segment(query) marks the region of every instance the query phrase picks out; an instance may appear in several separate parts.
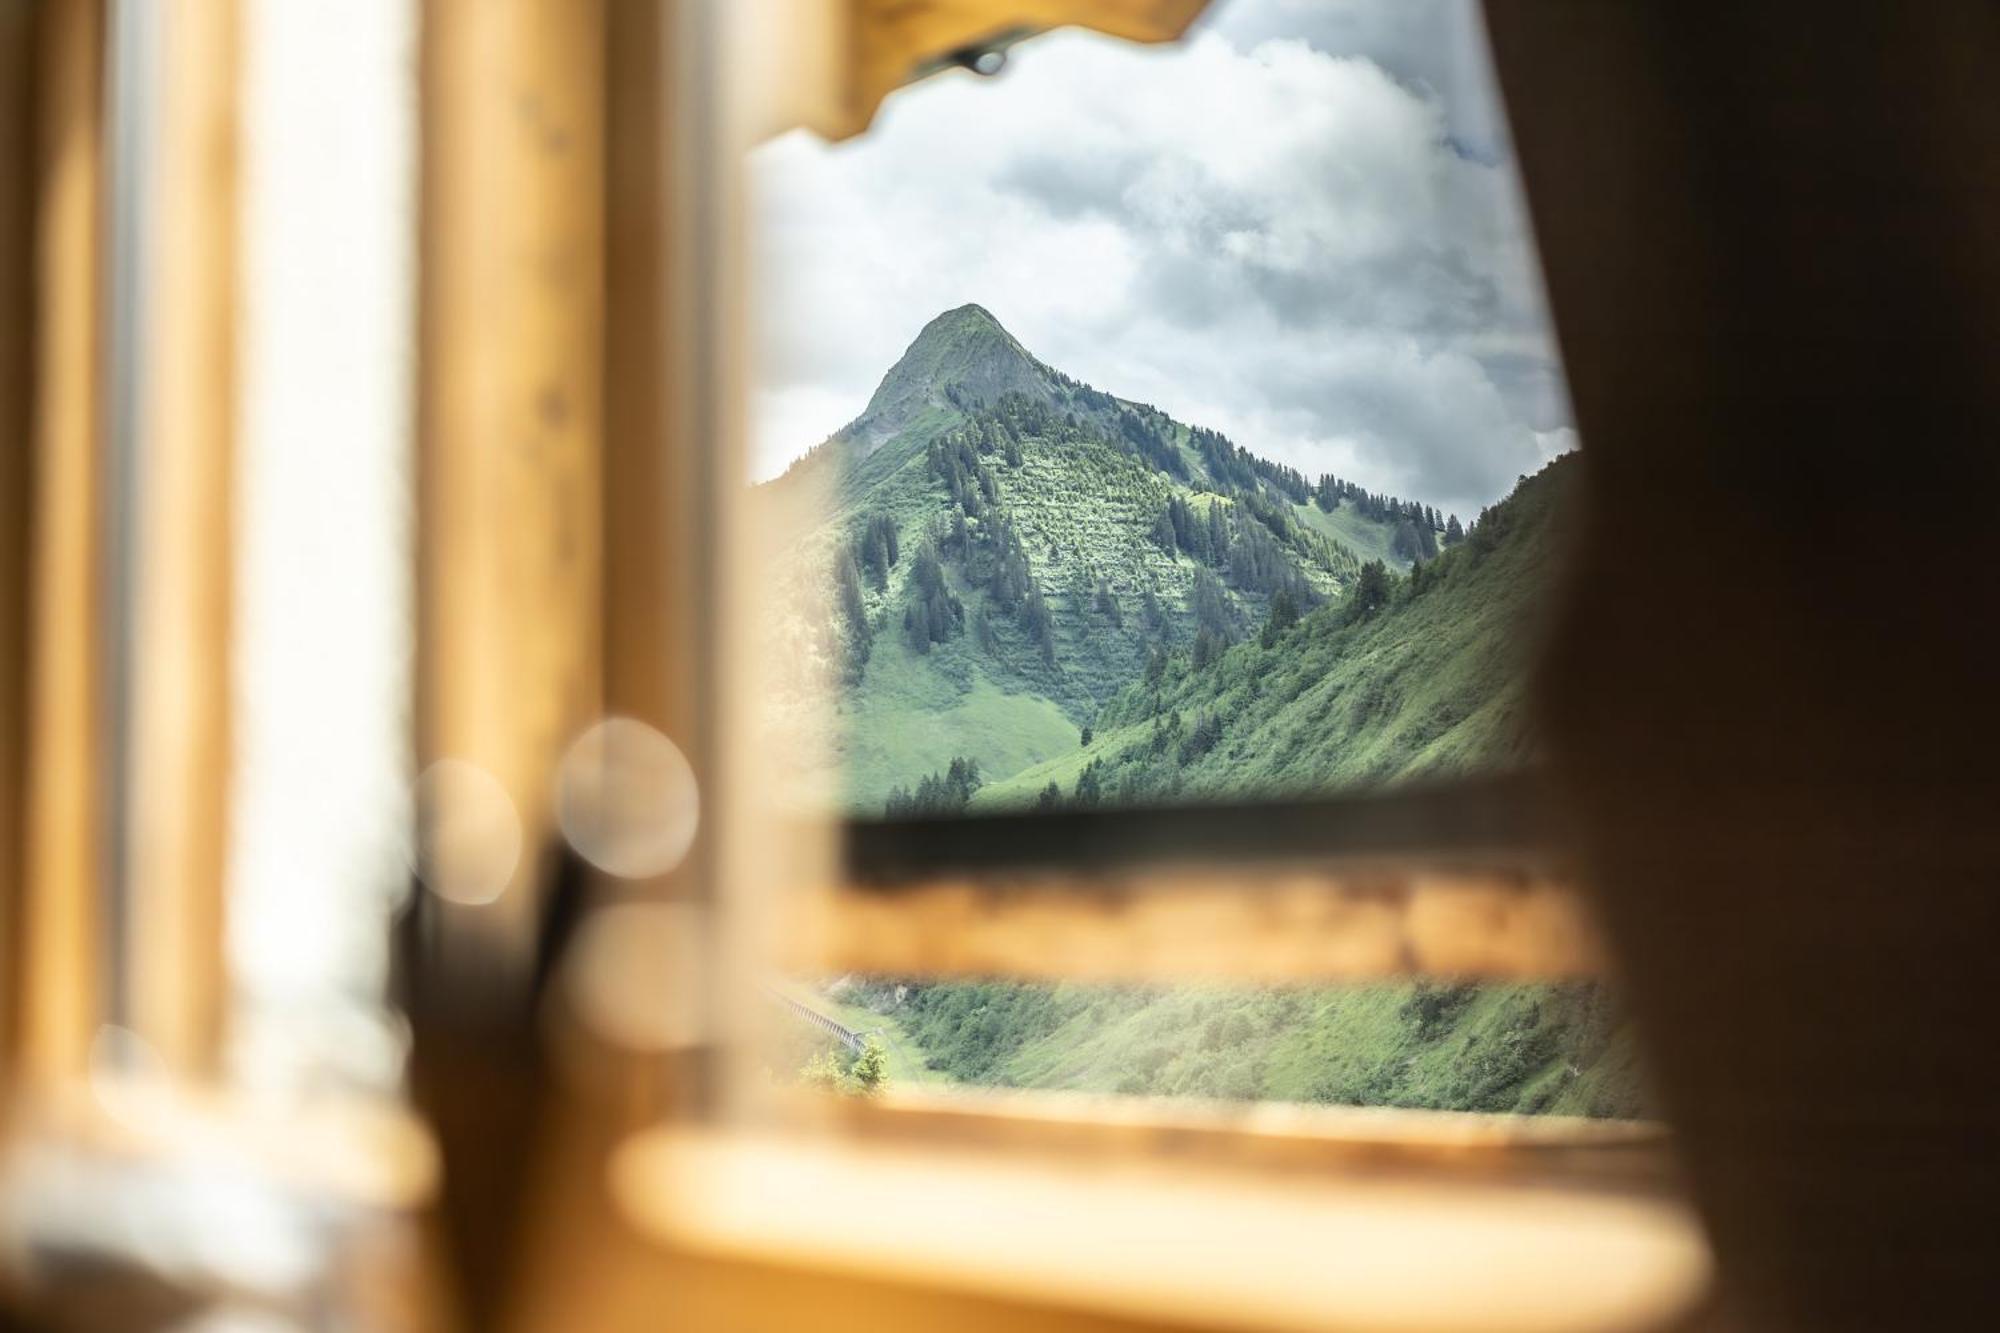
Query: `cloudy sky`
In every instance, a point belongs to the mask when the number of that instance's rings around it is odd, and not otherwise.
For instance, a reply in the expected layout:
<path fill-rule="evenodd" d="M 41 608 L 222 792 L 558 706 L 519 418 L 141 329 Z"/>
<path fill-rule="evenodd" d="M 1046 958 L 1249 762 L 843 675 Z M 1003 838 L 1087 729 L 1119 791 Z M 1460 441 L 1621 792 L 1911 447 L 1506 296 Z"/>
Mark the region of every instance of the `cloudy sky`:
<path fill-rule="evenodd" d="M 762 146 L 753 157 L 759 372 L 754 449 L 757 475 L 768 476 L 858 414 L 882 375 L 929 317 L 967 301 L 985 305 L 1041 359 L 1098 387 L 1221 431 L 1257 453 L 1469 514 L 1574 441 L 1505 133 L 1471 0 L 1219 0 L 1187 43 L 1146 48 L 1067 31 L 1023 43 L 998 78 L 945 74 L 891 97 L 869 135 L 832 147 L 800 131 Z"/>

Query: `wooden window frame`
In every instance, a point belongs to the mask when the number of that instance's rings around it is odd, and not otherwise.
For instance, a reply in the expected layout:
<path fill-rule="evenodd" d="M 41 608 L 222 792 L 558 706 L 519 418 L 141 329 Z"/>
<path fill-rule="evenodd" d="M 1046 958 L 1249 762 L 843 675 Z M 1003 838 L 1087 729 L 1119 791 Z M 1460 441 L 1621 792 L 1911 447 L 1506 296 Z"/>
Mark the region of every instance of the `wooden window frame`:
<path fill-rule="evenodd" d="M 732 163 L 777 124 L 801 122 L 844 135 L 863 129 L 886 87 L 858 100 L 854 119 L 826 123 L 810 114 L 814 89 L 857 89 L 894 63 L 902 82 L 939 67 L 938 54 L 989 33 L 1018 35 L 1068 19 L 1146 41 L 1178 37 L 1201 6 L 1146 7 L 1119 4 L 949 5 L 879 16 L 864 2 L 846 14 L 849 54 L 802 51 L 814 29 L 771 54 L 752 13 L 733 26 L 666 33 L 669 65 L 703 42 L 723 53 L 700 64 L 767 81 L 774 66 L 790 75 L 776 106 L 755 88 L 687 78 L 665 108 L 670 125 L 702 127 L 707 141 L 678 140 L 677 262 L 707 285 L 686 310 L 713 335 L 657 350 L 674 367 L 698 344 L 710 373 L 669 372 L 666 379 L 694 399 L 682 411 L 717 428 L 663 439 L 668 454 L 701 453 L 707 508 L 723 525 L 690 532 L 681 563 L 716 571 L 700 606 L 709 753 L 731 761 L 703 770 L 721 812 L 708 867 L 734 925 L 719 947 L 733 968 L 771 962 L 821 972 L 1307 983 L 1435 974 L 1513 980 L 1601 976 L 1605 957 L 1573 882 L 1554 800 L 1533 776 L 1445 782 L 1403 790 L 1177 809 L 1036 812 L 896 821 L 777 817 L 761 803 L 771 777 L 714 736 L 747 736 L 759 702 L 755 674 L 728 667 L 751 659 L 755 632 L 732 592 L 756 586 L 760 554 L 743 515 L 741 421 L 747 358 L 741 326 L 718 313 L 743 307 L 745 206 Z M 622 534 L 607 531 L 607 565 L 620 564 Z M 1016 28 L 993 21 L 1002 10 L 1031 20 Z"/>
<path fill-rule="evenodd" d="M 1514 776 L 1316 799 L 1196 807 L 1017 813 L 945 819 L 855 822 L 844 825 L 842 881 L 799 906 L 814 926 L 787 934 L 789 964 L 824 972 L 1003 974 L 1052 980 L 1200 980 L 1274 984 L 1348 981 L 1412 975 L 1543 981 L 1598 976 L 1604 954 L 1562 863 L 1550 803 L 1534 779 Z"/>
<path fill-rule="evenodd" d="M 1935 976 L 1976 972 L 1977 868 L 1991 863 L 1978 815 L 1979 719 L 1944 715 L 1975 693 L 1962 678 L 1897 668 L 1816 567 L 1764 558 L 1816 534 L 1798 522 L 1773 524 L 1796 477 L 1868 439 L 1907 437 L 1921 480 L 1832 486 L 1842 500 L 1936 510 L 1940 485 L 1984 478 L 1967 460 L 1991 405 L 1973 395 L 1994 267 L 1973 228 L 1991 197 L 1983 54 L 1992 34 L 1965 10 L 1905 6 L 1892 22 L 1832 25 L 1807 44 L 1763 14 L 1740 17 L 1726 35 L 1668 5 L 1578 6 L 1487 0 L 1516 115 L 1581 417 L 1601 434 L 1589 486 L 1604 515 L 1551 679 L 1575 700 L 1558 741 L 1618 937 L 1672 1091 L 1704 1207 L 1725 1247 L 1730 1304 L 1805 1325 L 1941 1311 L 1974 1299 L 1988 1266 L 1960 1222 L 1979 1215 L 1979 1179 L 1951 1155 L 1881 1154 L 1868 1139 L 1900 1124 L 1866 1096 L 1807 1102 L 1853 1064 L 1904 1069 L 1922 1133 L 1971 1130 L 1992 1099 L 1963 1086 L 1967 1023 L 1911 1004 Z M 0 97 L 33 110 L 32 170 L 18 114 L 0 136 L 0 390 L 0 522 L 0 991 L 0 1074 L 41 1083 L 77 1082 L 107 1003 L 105 883 L 125 785 L 108 712 L 107 362 L 105 0 L 42 0 L 7 7 L 0 31 Z M 604 329 L 602 438 L 558 445 L 605 496 L 520 507 L 542 525 L 581 511 L 609 560 L 577 618 L 492 617 L 467 638 L 550 650 L 529 677 L 537 708 L 599 663 L 605 703 L 659 720 L 724 790 L 743 700 L 719 674 L 733 659 L 703 569 L 742 535 L 705 502 L 729 463 L 741 384 L 732 203 L 709 98 L 687 116 L 709 49 L 662 29 L 719 13 L 710 0 L 583 0 L 560 58 L 602 62 L 609 75 L 605 245 Z M 522 1309 L 554 1326 L 653 1327 L 665 1299 L 700 1327 L 1108 1329 L 1238 1323 L 1233 1309 L 1075 1313 L 1072 1291 L 979 1292 L 948 1263 L 913 1272 L 711 1232 L 706 1252 L 630 1215 L 600 1187 L 606 1167 L 669 1107 L 737 1131 L 709 1049 L 620 1065 L 621 1076 L 557 1098 L 567 1129 L 527 1154 L 538 1120 L 500 1141 L 545 1167 Z M 1463 1154 L 1380 1125 L 1125 1122 L 1096 1109 L 975 1101 L 925 1107 L 840 1106 L 826 1151 L 858 1160 L 872 1137 L 930 1139 L 939 1187 L 970 1182 L 995 1153 L 1071 1152 L 1070 1205 L 1088 1210 L 1102 1158 L 1241 1159 L 1326 1182 L 1374 1159 L 1371 1138 L 1435 1180 L 1521 1160 L 1520 1142 Z M 226 622 L 227 587 L 200 526 L 228 496 L 226 476 L 168 515 L 180 543 L 169 621 L 191 629 L 167 703 L 196 705 L 193 732 L 156 735 L 138 769 L 172 806 L 167 889 L 144 912 L 187 913 L 145 991 L 165 995 L 164 1042 L 191 1071 L 212 1067 L 216 901 L 199 877 L 219 809 L 205 756 L 220 753 L 214 625 Z M 866 842 L 813 833 L 806 874 L 775 876 L 757 824 L 720 799 L 692 875 L 630 891 L 695 897 L 746 879 L 825 898 L 848 962 L 882 961 L 867 913 L 911 915 L 940 887 L 997 921 L 1022 906 L 1021 879 L 970 881 L 941 857 L 887 876 Z M 956 46 L 870 67 L 869 21 L 922 0 L 801 0 L 775 68 L 801 75 L 789 120 L 849 134 L 895 80 L 1074 11 L 1057 0 L 1021 0 L 998 25 L 986 0 L 944 0 Z M 1945 551 L 1908 617 L 1933 655 L 1968 649 L 1977 531 L 1908 528 Z M 1382 847 L 1308 849 L 1328 907 L 1381 898 Z M 226 353 L 184 386 L 169 438 L 226 468 L 227 440 L 209 431 Z M 1500 871 L 1508 892 L 1564 875 L 1563 859 L 1491 848 L 1447 857 L 1452 873 Z M 180 333 L 228 337 L 212 255 L 177 290 Z M 1644 552 L 1705 501 L 1719 508 L 1705 561 L 1667 562 Z M 718 958 L 746 959 L 769 900 L 716 901 Z M 208 228 L 227 171 L 193 169 L 177 225 Z M 1676 653 L 1651 654 L 1660 609 L 1709 619 Z M 473 999 L 494 955 L 518 967 L 535 946 L 502 930 L 498 955 L 465 950 Z M 1869 329 L 1849 329 L 1845 301 L 1865 286 L 1890 293 Z M 961 966 L 1032 966 L 1018 940 L 1001 939 Z M 1186 6 L 1171 0 L 1101 0 L 1136 21 Z M 1128 955 L 1121 975 L 1182 975 L 1186 964 Z M 216 107 L 197 91 L 168 135 L 211 122 Z M 1892 686 L 1851 704 L 1830 687 L 1838 675 Z M 501 117 L 524 108 L 499 79 L 478 94 Z M 1075 914 L 1063 929 L 1105 945 L 1104 921 Z M 1879 770 L 1934 733 L 1920 767 Z M 780 1147 L 801 1150 L 820 1127 L 794 1123 Z M 537 368 L 499 347 L 501 380 Z M 539 557 L 561 549 L 547 528 L 524 534 Z M 1547 958 L 1576 944 L 1553 914 Z M 1803 643 L 1832 665 L 1789 672 Z M 1177 1209 L 1207 1197 L 1190 1176 Z M 1737 687 L 1744 660 L 1772 667 Z M 514 11 L 565 0 L 492 0 Z M 1892 1001 L 1852 1024 L 1856 1002 Z"/>
<path fill-rule="evenodd" d="M 1525 779 L 1276 805 L 886 823 L 782 822 L 759 804 L 766 775 L 727 738 L 746 735 L 758 701 L 752 675 L 733 671 L 752 637 L 730 589 L 749 586 L 757 557 L 741 504 L 743 206 L 734 155 L 773 115 L 716 72 L 788 66 L 785 53 L 743 57 L 709 5 L 686 5 L 659 31 L 656 68 L 621 45 L 613 70 L 651 90 L 626 102 L 612 86 L 611 142 L 649 142 L 665 182 L 611 176 L 611 225 L 635 205 L 658 224 L 649 295 L 610 275 L 629 312 L 611 319 L 612 401 L 634 392 L 622 376 L 650 362 L 667 398 L 626 419 L 655 426 L 652 435 L 607 434 L 605 470 L 658 468 L 677 482 L 606 516 L 606 579 L 664 560 L 700 575 L 672 611 L 686 652 L 667 656 L 661 606 L 618 602 L 628 643 L 606 666 L 703 703 L 678 731 L 704 780 L 704 858 L 695 876 L 654 890 L 710 903 L 714 1044 L 673 1066 L 674 1096 L 644 1076 L 629 1085 L 651 1091 L 617 1113 L 572 1109 L 564 1181 L 550 1187 L 525 1288 L 530 1309 L 613 1328 L 632 1311 L 579 1274 L 609 1272 L 696 1309 L 743 1271 L 830 1279 L 836 1291 L 923 1291 L 908 1327 L 943 1318 L 1020 1320 L 1026 1307 L 1069 1309 L 1055 1327 L 1152 1327 L 1163 1311 L 1112 1286 L 1088 1292 L 1036 1283 L 1031 1266 L 1015 1270 L 1015 1287 L 981 1287 L 970 1251 L 899 1268 L 888 1241 L 869 1253 L 729 1226 L 680 1189 L 746 1154 L 792 1152 L 863 1191 L 872 1153 L 911 1154 L 940 1193 L 978 1197 L 993 1161 L 1167 1162 L 1194 1217 L 1205 1191 L 1279 1174 L 1339 1196 L 1344 1182 L 1379 1174 L 1465 1189 L 1460 1201 L 1566 1196 L 1619 1199 L 1648 1211 L 1693 1298 L 1707 1262 L 1679 1201 L 1670 1150 L 1660 1127 L 1523 1121 L 1519 1118 L 1132 1104 L 1085 1098 L 894 1094 L 871 1103 L 773 1107 L 754 1092 L 743 1014 L 757 1005 L 742 977 L 775 958 L 805 969 L 1323 982 L 1435 972 L 1514 979 L 1600 975 L 1604 955 L 1574 893 L 1547 794 Z M 724 1299 L 725 1319 L 782 1318 L 779 1283 Z M 1065 1187 L 1080 1214 L 1119 1196 L 1083 1169 Z M 1243 1292 L 1218 1271 L 1207 1291 L 1215 1319 Z M 1301 925 L 1355 942 L 1357 947 L 1298 948 Z M 1311 1315 L 1295 1304 L 1273 1326 Z M 612 1198 L 597 1184 L 608 1161 Z"/>
<path fill-rule="evenodd" d="M 714 781 L 712 835 L 690 873 L 643 890 L 710 899 L 718 954 L 746 973 L 770 941 L 757 927 L 774 904 L 819 915 L 789 963 L 909 972 L 1310 981 L 1441 969 L 1517 977 L 1590 971 L 1597 956 L 1543 851 L 1547 814 L 1533 789 L 1517 783 L 1287 805 L 790 828 L 780 842 L 809 849 L 829 873 L 777 898 L 767 816 L 743 795 L 755 772 L 730 753 L 757 701 L 728 666 L 749 636 L 714 569 L 748 567 L 738 459 L 743 378 L 734 109 L 707 56 L 728 37 L 715 9 L 690 5 L 666 23 L 650 5 L 433 1 L 427 11 L 422 307 L 419 748 L 423 757 L 470 756 L 500 774 L 529 824 L 517 891 L 499 915 L 446 908 L 427 923 L 434 981 L 479 990 L 474 972 L 534 969 L 554 831 L 541 816 L 554 759 L 573 731 L 607 709 L 641 717 L 680 739 Z M 11 777 L 37 766 L 37 798 L 0 790 L 28 830 L 5 943 L 21 960 L 8 1059 L 52 1087 L 79 1082 L 100 1023 L 123 1022 L 184 1079 L 214 1078 L 226 1024 L 222 933 L 228 742 L 235 238 L 236 4 L 177 9 L 157 51 L 162 111 L 145 191 L 132 192 L 105 118 L 110 33 L 98 0 L 52 0 L 36 33 L 48 54 L 42 118 L 35 396 L 12 391 L 2 407 L 35 410 L 34 492 L 16 488 L 26 543 L 0 569 L 27 679 L 0 681 Z M 1265 1109 L 1239 1111 L 975 1095 L 826 1108 L 776 1141 L 798 1149 L 832 1128 L 832 1164 L 843 1171 L 880 1144 L 924 1151 L 929 1168 L 976 1188 L 988 1153 L 1140 1159 L 1166 1141 L 1188 1162 L 1235 1173 L 1409 1171 L 1656 1195 L 1665 1187 L 1654 1133 Z M 675 1141 L 628 1133 L 665 1108 L 722 1130 L 714 1151 L 741 1152 L 744 1103 L 695 1064 L 598 1143 L 638 1163 Z M 1468 954 L 1466 944 L 1498 918 L 1515 923 L 1502 949 Z M 1277 951 L 1317 933 L 1365 947 Z M 113 656 L 143 646 L 149 670 L 128 677 Z M 908 30 L 869 60 L 912 60 Z M 141 284 L 143 304 L 120 303 L 117 281 Z M 134 240 L 155 236 L 140 273 Z"/>
<path fill-rule="evenodd" d="M 104 122 L 105 22 L 101 0 L 53 0 L 12 9 L 16 92 L 33 110 L 9 124 L 34 136 L 24 144 L 34 171 L 13 177 L 21 192 L 8 201 L 28 250 L 33 289 L 8 309 L 7 324 L 26 340 L 29 377 L 9 407 L 11 483 L 4 491 L 16 505 L 8 521 L 18 565 L 6 571 L 11 640 L 0 648 L 17 674 L 0 709 L 17 708 L 8 769 L 24 781 L 3 791 L 13 829 L 0 882 L 8 928 L 6 1062 L 22 1089 L 41 1088 L 82 1075 L 90 1041 L 103 1017 L 106 980 L 101 963 L 105 813 L 103 580 L 104 482 L 100 445 L 104 292 L 102 253 L 108 146 Z"/>
<path fill-rule="evenodd" d="M 758 700 L 737 672 L 750 631 L 717 571 L 754 568 L 739 492 L 745 361 L 737 153 L 757 115 L 724 75 L 751 66 L 726 6 L 622 0 L 429 0 L 425 13 L 421 347 L 418 736 L 420 759 L 468 755 L 500 775 L 527 823 L 527 855 L 501 912 L 462 911 L 421 897 L 410 934 L 429 982 L 470 1006 L 544 969 L 548 897 L 563 861 L 545 811 L 553 763 L 575 730 L 608 710 L 642 718 L 681 742 L 709 785 L 708 836 L 680 875 L 620 891 L 706 902 L 719 978 L 779 956 L 798 966 L 1083 976 L 1263 980 L 1318 981 L 1435 971 L 1511 977 L 1589 974 L 1602 959 L 1549 851 L 1546 801 L 1523 783 L 1206 811 L 1003 816 L 992 820 L 775 827 L 753 799 L 758 773 L 735 752 Z M 227 747 L 233 291 L 235 3 L 181 9 L 166 56 L 156 191 L 163 244 L 145 330 L 160 358 L 128 404 L 145 431 L 138 546 L 103 566 L 109 494 L 103 366 L 112 339 L 100 246 L 109 177 L 100 0 L 52 0 L 45 147 L 63 166 L 44 202 L 34 558 L 0 568 L 30 598 L 33 675 L 0 700 L 27 698 L 27 762 L 70 765 L 27 812 L 29 868 L 10 947 L 35 960 L 16 993 L 23 1062 L 73 1080 L 100 1021 L 124 1019 L 183 1076 L 214 1076 L 225 1022 L 221 938 Z M 1364 1168 L 1538 1190 L 1563 1187 L 1660 1202 L 1670 1185 L 1656 1133 L 1563 1131 L 1484 1120 L 1179 1108 L 974 1096 L 847 1107 L 791 1126 L 780 1142 L 850 1167 L 884 1142 L 919 1148 L 940 1180 L 982 1189 L 993 1153 L 1141 1160 L 1169 1143 L 1197 1196 L 1255 1166 L 1305 1172 L 1323 1185 Z M 723 1018 L 713 1046 L 678 1059 L 668 1078 L 627 1068 L 620 1112 L 569 1108 L 588 1151 L 568 1158 L 549 1221 L 595 1220 L 584 1236 L 633 1235 L 635 1217 L 574 1192 L 613 1161 L 644 1161 L 692 1131 L 725 1155 L 756 1145 L 740 1083 L 741 1034 Z M 938 50 L 860 4 L 847 18 L 884 38 L 832 103 L 863 119 L 893 82 L 937 63 Z M 802 1251 L 748 1252 L 637 1217 L 642 1265 L 752 1261 L 809 1269 L 821 1261 Z M 100 944 L 113 881 L 133 883 L 124 932 L 147 937 L 121 1010 Z M 122 721 L 106 712 L 117 625 L 161 652 Z M 494 1108 L 465 1098 L 432 1111 L 448 1162 Z M 1104 25 L 1138 37 L 1197 8 L 1110 2 Z M 815 913 L 820 945 L 773 954 L 772 911 Z M 968 2 L 949 24 L 953 45 L 1003 36 Z M 429 1082 L 484 1094 L 489 1067 L 457 1064 Z M 1302 928 L 1360 945 L 1299 951 Z M 1030 28 L 1074 8 L 1033 4 Z"/>
<path fill-rule="evenodd" d="M 21 822 L 19 877 L 8 896 L 19 952 L 12 1030 L 24 1083 L 47 1088 L 82 1076 L 102 1024 L 129 1027 L 175 1072 L 197 1080 L 215 1075 L 224 1021 L 221 946 L 229 687 L 227 672 L 235 236 L 233 164 L 235 3 L 179 7 L 160 30 L 115 29 L 104 0 L 49 0 L 9 11 L 36 31 L 34 269 L 32 427 L 25 450 L 23 607 L 21 706 L 21 762 L 34 779 L 11 805 Z M 158 106 L 122 107 L 120 82 L 159 93 Z M 139 146 L 121 127 L 147 126 L 148 143 Z"/>

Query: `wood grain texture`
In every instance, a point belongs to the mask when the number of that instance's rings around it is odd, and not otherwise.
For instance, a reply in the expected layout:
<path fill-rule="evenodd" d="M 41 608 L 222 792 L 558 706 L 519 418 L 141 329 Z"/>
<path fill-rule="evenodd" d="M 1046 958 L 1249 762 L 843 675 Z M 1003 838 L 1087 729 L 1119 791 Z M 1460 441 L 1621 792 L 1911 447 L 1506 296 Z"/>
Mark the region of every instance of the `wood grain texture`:
<path fill-rule="evenodd" d="M 80 1072 L 100 1014 L 102 989 L 101 912 L 105 865 L 103 574 L 101 548 L 105 494 L 100 422 L 103 290 L 101 258 L 106 167 L 103 113 L 105 27 L 101 0 L 54 0 L 43 7 L 37 135 L 35 393 L 29 571 L 26 748 L 32 780 L 24 795 L 24 891 L 20 906 L 20 1052 L 27 1077 L 46 1081 Z"/>
<path fill-rule="evenodd" d="M 1118 1154 L 1083 1172 L 1073 1163 L 1022 1153 L 996 1157 L 907 1144 L 835 1145 L 794 1138 L 662 1130 L 626 1145 L 612 1160 L 612 1194 L 644 1233 L 671 1250 L 862 1279 L 947 1287 L 963 1295 L 1173 1326 L 1254 1330 L 1407 1330 L 1559 1333 L 1655 1327 L 1692 1309 L 1706 1288 L 1707 1256 L 1691 1217 L 1675 1202 L 1633 1195 L 1447 1178 L 1437 1174 L 1324 1177 L 1226 1173 Z"/>
<path fill-rule="evenodd" d="M 418 634 L 416 748 L 420 768 L 448 759 L 477 766 L 501 786 L 520 825 L 521 856 L 497 901 L 473 906 L 421 891 L 401 928 L 406 1007 L 413 1025 L 412 1094 L 441 1141 L 446 1183 L 432 1230 L 465 1326 L 494 1328 L 520 1258 L 525 1173 L 535 1156 L 541 1069 L 532 1018 L 545 912 L 559 888 L 553 797 L 557 762 L 579 731 L 599 716 L 605 695 L 604 617 L 606 206 L 604 6 L 596 0 L 426 0 L 422 7 L 418 476 Z M 430 813 L 447 826 L 464 814 L 447 806 Z"/>
<path fill-rule="evenodd" d="M 1079 26 L 1133 42 L 1164 42 L 1180 37 L 1208 2 L 1204 0 L 852 0 L 852 63 L 845 87 L 849 125 L 840 136 L 864 130 L 886 95 L 948 61 L 954 52 L 982 42 L 1060 26 Z"/>
<path fill-rule="evenodd" d="M 606 284 L 604 393 L 605 695 L 610 711 L 637 718 L 683 741 L 696 724 L 693 683 L 695 604 L 701 579 L 684 555 L 687 526 L 699 513 L 696 478 L 687 450 L 671 447 L 678 385 L 671 382 L 668 312 L 677 229 L 684 227 L 665 179 L 667 73 L 661 66 L 663 7 L 653 0 L 608 0 L 606 7 L 606 164 L 605 203 L 606 271 L 617 279 Z"/>
<path fill-rule="evenodd" d="M 34 135 L 36 120 L 37 14 L 31 6 L 17 4 L 0 7 L 0 1093 L 9 1086 L 19 1047 L 20 936 L 25 862 L 21 841 L 25 825 L 27 636 L 32 469 L 34 292 L 33 247 L 37 170 Z"/>
<path fill-rule="evenodd" d="M 1077 25 L 1136 42 L 1167 42 L 1182 35 L 1209 0 L 763 0 L 745 4 L 745 39 L 734 56 L 756 85 L 752 123 L 758 139 L 801 126 L 834 140 L 865 132 L 885 97 L 902 86 L 950 66 L 958 53 L 994 42 L 1005 44 L 1047 29 Z"/>
<path fill-rule="evenodd" d="M 1155 1321 L 1069 1308 L 1019 1292 L 1010 1296 L 969 1290 L 945 1276 L 917 1283 L 879 1273 L 835 1272 L 770 1256 L 697 1254 L 644 1231 L 613 1198 L 607 1165 L 627 1133 L 622 1112 L 586 1103 L 569 1108 L 540 1173 L 540 1216 L 531 1266 L 503 1327 L 516 1330 L 587 1328 L 602 1333 L 649 1333 L 664 1326 L 713 1333 L 763 1333 L 775 1329 L 810 1328 L 828 1333 L 927 1333 L 946 1329 L 968 1333 L 1134 1333 L 1163 1326 Z"/>
<path fill-rule="evenodd" d="M 1083 875 L 964 877 L 883 891 L 844 887 L 787 898 L 784 931 L 775 938 L 781 965 L 809 974 L 960 975 L 1103 981 L 1226 980 L 1267 983 L 1327 982 L 1414 975 L 1545 980 L 1599 975 L 1605 962 L 1586 908 L 1572 887 L 1550 876 L 1459 868 L 1429 869 L 1407 862 L 1342 868 L 1193 866 Z"/>
<path fill-rule="evenodd" d="M 418 745 L 420 765 L 451 756 L 481 766 L 504 786 L 523 825 L 525 853 L 505 896 L 471 923 L 528 950 L 550 834 L 553 771 L 566 744 L 598 713 L 602 698 L 604 204 L 602 11 L 589 0 L 435 0 L 425 7 L 420 436 L 420 639 Z"/>

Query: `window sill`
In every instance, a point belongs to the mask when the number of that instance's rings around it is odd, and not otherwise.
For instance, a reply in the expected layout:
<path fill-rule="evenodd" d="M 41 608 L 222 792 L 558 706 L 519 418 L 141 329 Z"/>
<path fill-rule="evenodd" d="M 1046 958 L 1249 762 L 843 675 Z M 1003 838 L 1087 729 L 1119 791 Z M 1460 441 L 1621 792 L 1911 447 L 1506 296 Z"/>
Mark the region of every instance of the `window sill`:
<path fill-rule="evenodd" d="M 611 1162 L 612 1195 L 645 1236 L 672 1249 L 700 1255 L 1045 1302 L 1060 1307 L 1182 1325 L 1263 1329 L 1471 1330 L 1555 1333 L 1652 1328 L 1689 1314 L 1707 1289 L 1710 1267 L 1706 1246 L 1686 1206 L 1652 1193 L 1407 1171 L 1358 1175 L 1246 1173 L 1118 1156 L 1086 1159 L 744 1132 L 659 1129 L 627 1142 Z"/>

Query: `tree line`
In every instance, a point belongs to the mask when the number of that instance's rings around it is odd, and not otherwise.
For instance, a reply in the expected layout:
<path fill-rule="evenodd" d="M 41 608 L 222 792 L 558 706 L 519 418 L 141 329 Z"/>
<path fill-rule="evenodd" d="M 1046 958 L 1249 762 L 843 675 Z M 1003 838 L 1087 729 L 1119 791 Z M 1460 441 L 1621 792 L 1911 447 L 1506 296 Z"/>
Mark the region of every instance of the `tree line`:
<path fill-rule="evenodd" d="M 914 789 L 899 785 L 892 790 L 885 803 L 885 815 L 890 819 L 961 814 L 983 783 L 979 763 L 974 758 L 954 757 L 944 772 L 933 772 L 919 779 Z"/>

